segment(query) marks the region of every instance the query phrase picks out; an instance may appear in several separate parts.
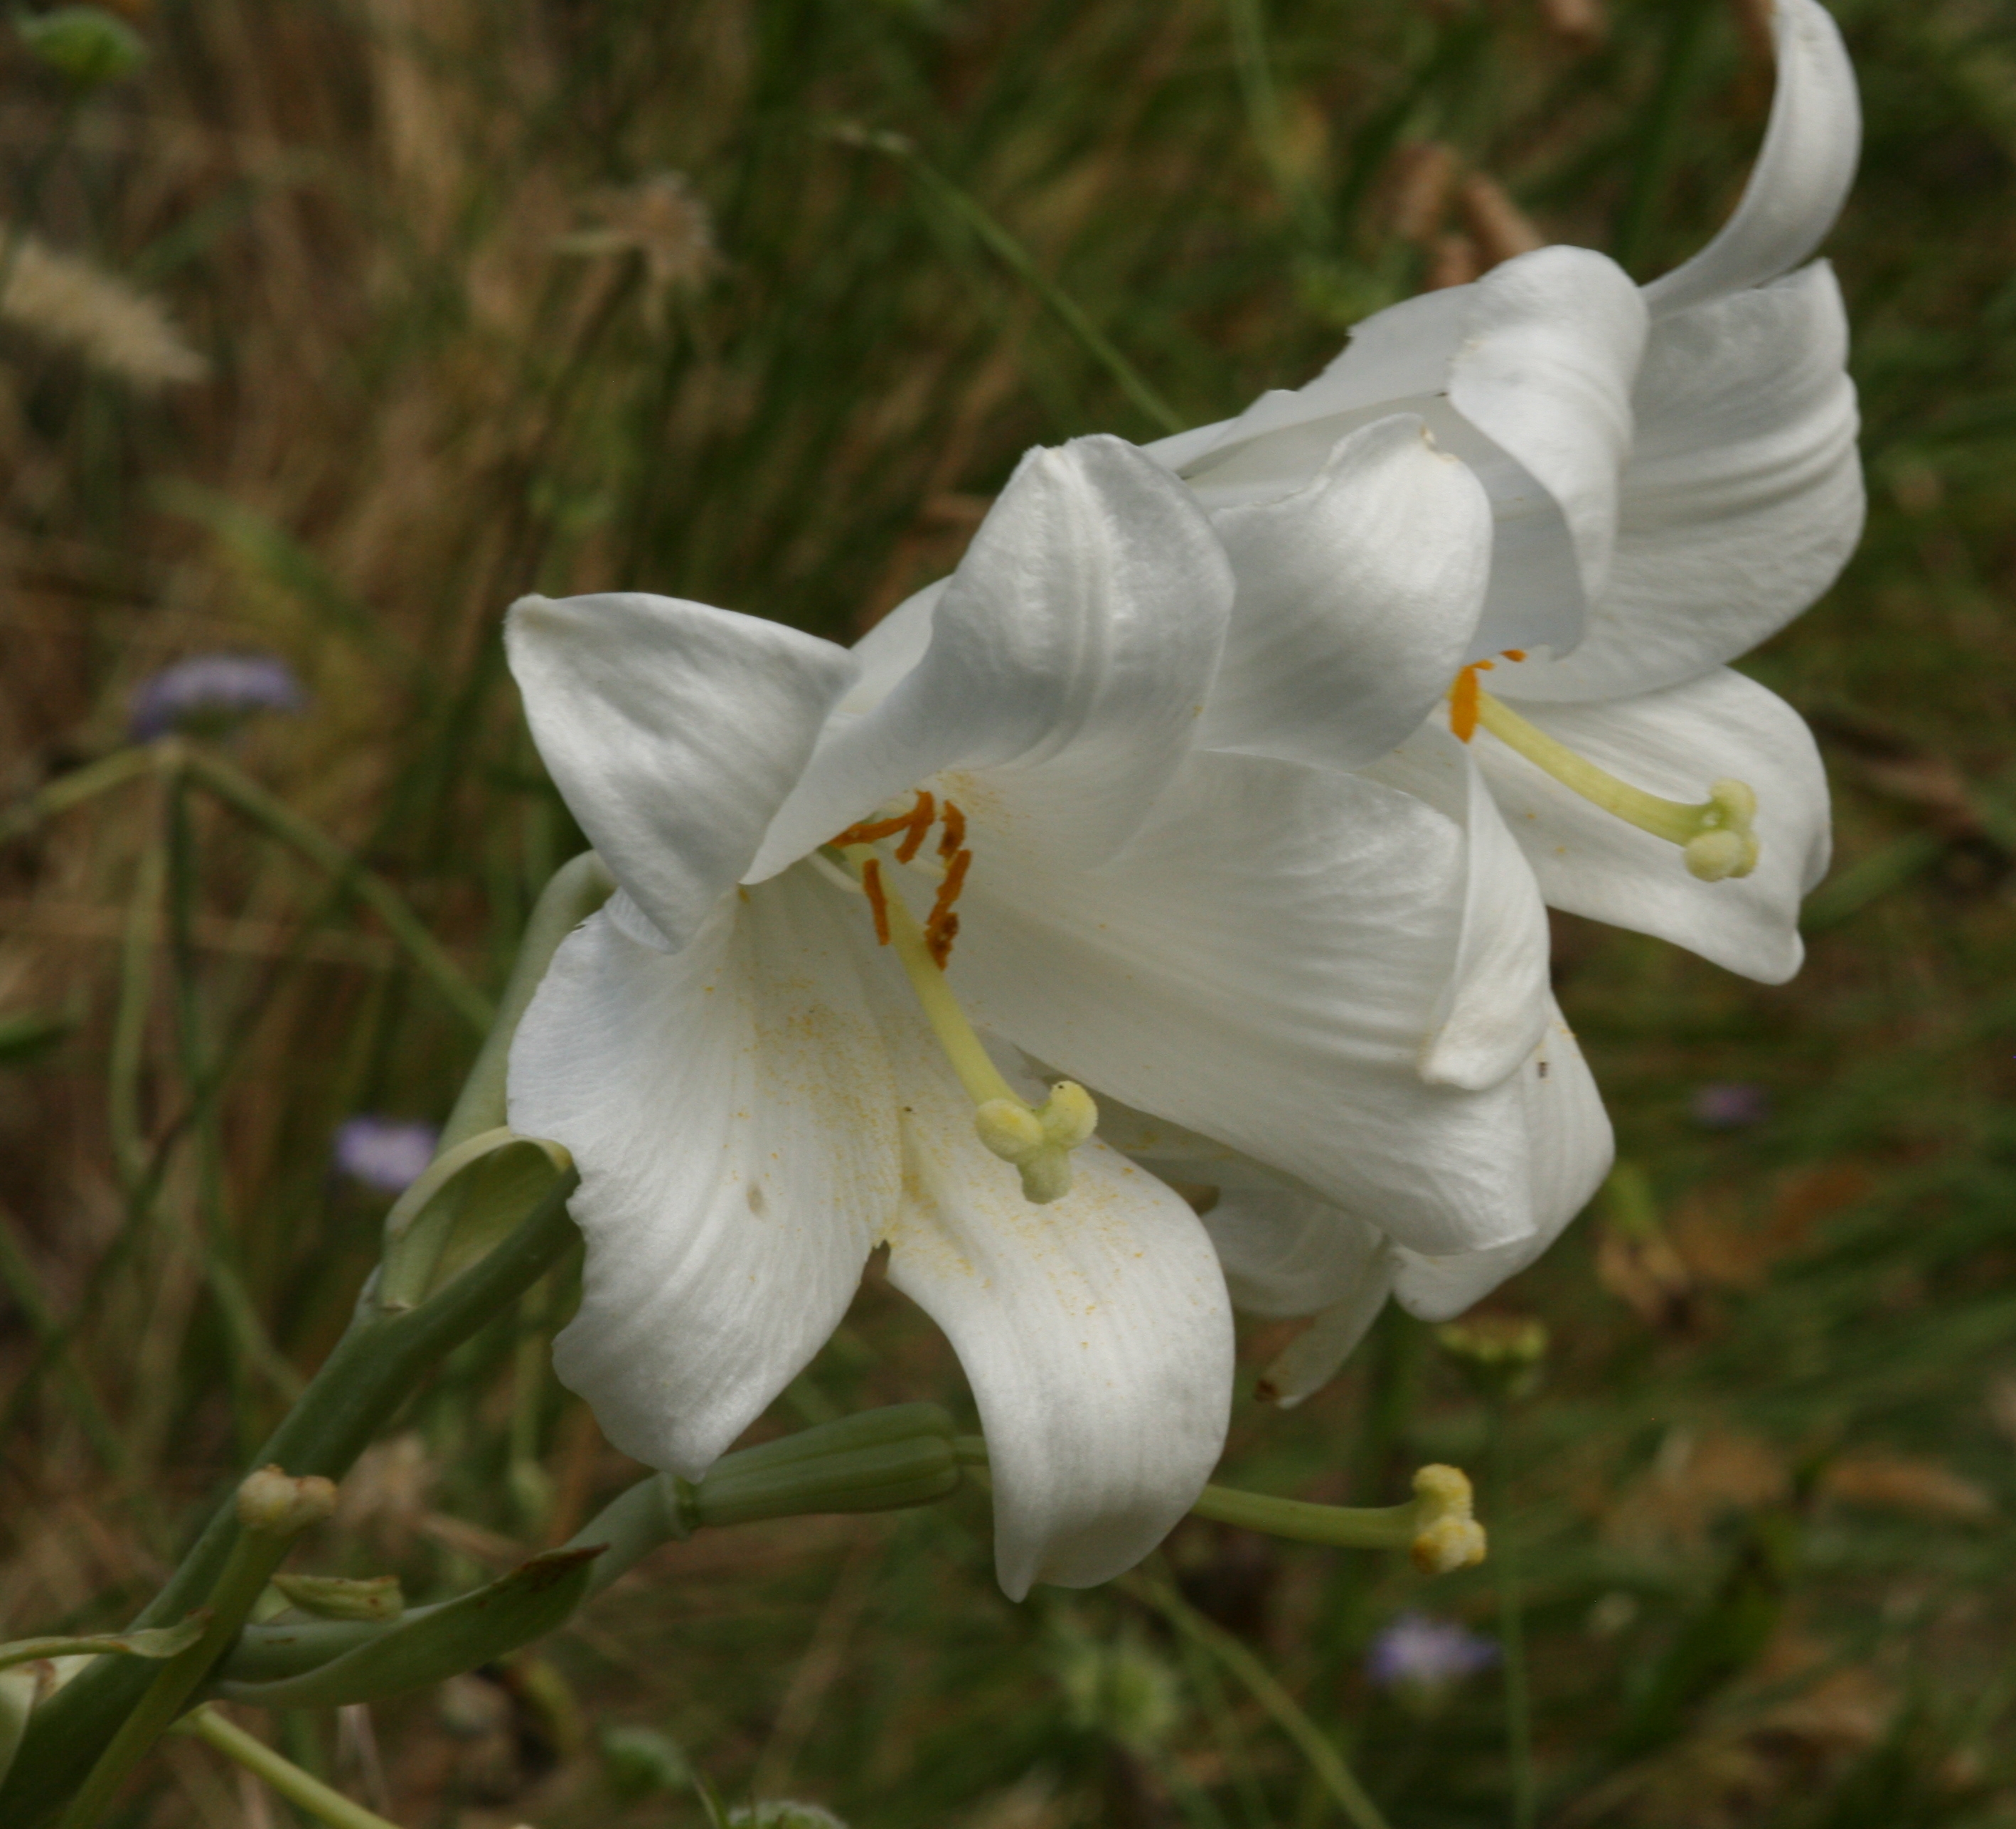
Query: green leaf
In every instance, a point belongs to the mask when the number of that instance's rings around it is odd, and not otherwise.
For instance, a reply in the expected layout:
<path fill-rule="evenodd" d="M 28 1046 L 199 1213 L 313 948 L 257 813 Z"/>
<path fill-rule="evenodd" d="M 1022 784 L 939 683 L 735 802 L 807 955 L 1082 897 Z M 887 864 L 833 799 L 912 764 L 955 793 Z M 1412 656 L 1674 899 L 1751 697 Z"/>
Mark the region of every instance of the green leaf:
<path fill-rule="evenodd" d="M 24 1011 L 0 1016 L 0 1064 L 24 1064 L 51 1050 L 79 1025 L 77 1014 L 60 1012 Z"/>
<path fill-rule="evenodd" d="M 60 7 L 41 14 L 16 14 L 16 31 L 33 55 L 79 89 L 92 88 L 131 73 L 145 63 L 148 53 L 145 41 L 125 23 L 99 6 L 78 5 Z"/>
<path fill-rule="evenodd" d="M 210 1613 L 204 1608 L 175 1626 L 121 1634 L 44 1636 L 0 1644 L 0 1782 L 5 1780 L 26 1732 L 29 1717 L 40 1695 L 43 1674 L 32 1667 L 42 1660 L 66 1656 L 120 1654 L 157 1660 L 171 1658 L 197 1640 L 207 1623 Z"/>
<path fill-rule="evenodd" d="M 70 1655 L 115 1653 L 155 1659 L 170 1658 L 197 1640 L 207 1622 L 207 1615 L 199 1611 L 175 1626 L 122 1634 L 45 1636 L 0 1644 L 0 1669 L 39 1660 Z"/>
<path fill-rule="evenodd" d="M 362 1579 L 303 1575 L 275 1574 L 270 1584 L 299 1610 L 319 1618 L 380 1622 L 397 1620 L 405 1611 L 405 1600 L 398 1577 L 390 1575 Z"/>
<path fill-rule="evenodd" d="M 331 1707 L 370 1701 L 428 1686 L 494 1660 L 553 1630 L 570 1616 L 587 1592 L 592 1562 L 603 1552 L 599 1545 L 545 1552 L 482 1589 L 434 1607 L 417 1610 L 357 1648 L 299 1676 L 264 1683 L 224 1683 L 217 1690 L 224 1698 L 271 1708 Z"/>
<path fill-rule="evenodd" d="M 386 1219 L 384 1268 L 379 1298 L 382 1309 L 394 1313 L 417 1305 L 430 1290 L 489 1251 L 571 1168 L 571 1159 L 560 1146 L 498 1127 L 446 1149 L 400 1197 Z"/>
<path fill-rule="evenodd" d="M 5 1779 L 26 1731 L 28 1719 L 37 1698 L 39 1685 L 38 1674 L 31 1669 L 15 1668 L 0 1671 L 0 1781 Z"/>

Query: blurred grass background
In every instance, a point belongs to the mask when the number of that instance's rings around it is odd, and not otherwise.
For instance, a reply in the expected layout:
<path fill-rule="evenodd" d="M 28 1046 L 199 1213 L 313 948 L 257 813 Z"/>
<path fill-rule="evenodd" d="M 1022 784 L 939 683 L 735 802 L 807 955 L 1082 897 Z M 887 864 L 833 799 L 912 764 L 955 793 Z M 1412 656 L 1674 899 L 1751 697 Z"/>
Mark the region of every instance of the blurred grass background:
<path fill-rule="evenodd" d="M 96 278 L 0 296 L 0 805 L 120 751 L 134 686 L 175 658 L 221 648 L 283 655 L 311 697 L 233 740 L 231 759 L 405 896 L 475 987 L 495 989 L 537 886 L 579 842 L 525 738 L 496 637 L 513 596 L 635 585 L 755 610 L 844 639 L 952 563 L 1022 448 L 1086 431 L 1162 429 L 1100 351 L 1102 338 L 1187 423 L 1312 373 L 1358 316 L 1546 239 L 1607 248 L 1647 278 L 1700 245 L 1740 190 L 1772 86 L 1759 5 L 1718 0 L 133 0 L 153 63 L 85 108 L 52 161 L 62 98 L 18 48 L 0 70 L 0 150 L 13 221 Z M 1839 862 L 1811 905 L 1805 973 L 1766 991 L 1651 941 L 1561 921 L 1557 976 L 1616 1118 L 1624 1166 L 1596 1211 L 1492 1306 L 1546 1320 L 1554 1341 L 1541 1388 L 1508 1414 L 1489 1525 L 1523 1582 L 1543 1822 L 1867 1829 L 2016 1823 L 2016 9 L 2005 0 L 1838 0 L 1869 112 L 1862 181 L 1831 247 L 1853 311 L 1873 513 L 1865 546 L 1831 597 L 1746 664 L 1815 722 L 1838 793 Z M 230 808 L 144 777 L 13 837 L 0 859 L 0 1636 L 121 1618 L 342 1327 L 385 1203 L 330 1170 L 334 1130 L 359 1111 L 438 1120 L 475 1044 L 468 1013 L 329 877 Z M 682 1759 L 733 1795 L 814 1796 L 859 1825 L 1298 1828 L 1342 1820 L 1317 1776 L 1237 1679 L 1133 1593 L 999 1598 L 978 1493 L 923 1514 L 755 1527 L 665 1550 L 534 1657 L 374 1712 L 272 1723 L 290 1752 L 412 1825 L 697 1824 Z M 1488 1671 L 1430 1701 L 1370 1686 L 1366 1646 L 1403 1608 L 1498 1629 L 1493 1568 L 1429 1586 L 1391 1561 L 1273 1543 L 1193 1521 L 1165 1552 L 1189 1603 L 1262 1656 L 1402 1829 L 1510 1822 L 1502 1679 Z M 337 1573 L 395 1568 L 423 1596 L 563 1536 L 632 1473 L 545 1368 L 560 1288 L 463 1349 L 347 1484 L 345 1516 L 304 1561 Z M 1335 1387 L 1285 1417 L 1240 1395 L 1226 1478 L 1304 1497 L 1386 1503 L 1424 1459 L 1485 1468 L 1490 1419 L 1425 1329 L 1390 1315 Z M 943 1343 L 871 1275 L 855 1316 L 765 1428 L 963 1387 Z M 178 1744 L 129 1800 L 131 1824 L 284 1824 L 285 1808 Z"/>

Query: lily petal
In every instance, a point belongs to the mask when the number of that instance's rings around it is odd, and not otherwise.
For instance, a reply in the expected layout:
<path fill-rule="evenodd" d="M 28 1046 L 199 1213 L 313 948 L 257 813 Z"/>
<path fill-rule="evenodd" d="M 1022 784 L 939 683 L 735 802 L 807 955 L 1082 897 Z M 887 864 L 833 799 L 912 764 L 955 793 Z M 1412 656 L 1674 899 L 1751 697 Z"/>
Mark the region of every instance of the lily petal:
<path fill-rule="evenodd" d="M 1330 1381 L 1369 1331 L 1391 1291 L 1398 1262 L 1395 1249 L 1387 1243 L 1370 1262 L 1356 1286 L 1315 1315 L 1309 1327 L 1297 1335 L 1265 1368 L 1256 1387 L 1256 1395 L 1285 1409 L 1293 1408 Z"/>
<path fill-rule="evenodd" d="M 1235 1307 L 1244 1312 L 1269 1316 L 1304 1316 L 1331 1305 L 1359 1291 L 1386 1248 L 1384 1236 L 1375 1227 L 1306 1194 L 1287 1190 L 1227 1188 L 1203 1212 L 1204 1223 L 1216 1249 Z"/>
<path fill-rule="evenodd" d="M 529 596 L 513 606 L 505 628 L 507 653 L 539 752 L 563 799 L 603 860 L 672 947 L 683 945 L 755 855 L 766 827 L 802 772 L 830 709 L 855 679 L 856 662 L 835 645 L 770 622 L 686 600 L 634 592 L 552 599 Z"/>
<path fill-rule="evenodd" d="M 1459 939 L 1467 862 L 1463 835 L 1453 823 L 1413 796 L 1363 778 L 1250 757 L 1204 751 L 1194 756 L 1113 868 L 1073 871 L 1030 842 L 1022 823 L 974 815 L 964 930 L 949 966 L 952 984 L 981 1025 L 1089 1086 L 1256 1158 L 1425 1250 L 1463 1250 L 1525 1235 L 1522 1126 L 1512 1088 L 1474 1093 L 1424 1084 L 1416 1070 Z"/>
<path fill-rule="evenodd" d="M 1832 581 L 1859 539 L 1864 509 L 1854 386 L 1846 371 L 1848 327 L 1838 284 L 1829 266 L 1819 262 L 1768 286 L 1741 292 L 1655 322 L 1634 398 L 1638 442 L 1623 479 L 1619 535 L 1608 589 L 1591 612 L 1586 638 L 1564 659 L 1534 657 L 1504 679 L 1521 697 L 1569 700 L 1610 697 L 1678 683 L 1748 651 L 1810 605 Z"/>
<path fill-rule="evenodd" d="M 611 1442 L 644 1463 L 697 1479 L 812 1357 L 844 1314 L 868 1251 L 900 1197 L 896 1101 L 873 1099 L 891 1072 L 860 974 L 858 904 L 802 874 L 722 900 L 684 951 L 670 956 L 639 942 L 607 910 L 565 941 L 520 1026 L 511 1050 L 509 1112 L 514 1127 L 565 1143 L 580 1164 L 583 1182 L 570 1208 L 589 1241 L 580 1313 L 555 1342 L 556 1370 L 592 1406 Z"/>
<path fill-rule="evenodd" d="M 1226 649 L 1197 740 L 1204 746 L 1350 769 L 1388 752 L 1421 723 L 1467 656 L 1481 607 L 1491 554 L 1491 508 L 1483 490 L 1462 463 L 1437 449 L 1418 416 L 1396 416 L 1343 438 L 1314 480 L 1298 493 L 1275 502 L 1229 507 L 1212 518 L 1233 564 L 1238 589 Z"/>
<path fill-rule="evenodd" d="M 754 881 L 776 872 L 888 798 L 953 765 L 1022 776 L 1021 793 L 1042 805 L 1049 841 L 1090 858 L 1107 855 L 1132 830 L 1185 753 L 1222 646 L 1233 591 L 1229 563 L 1202 511 L 1187 491 L 1125 441 L 1096 436 L 1028 453 L 990 513 L 931 614 L 930 642 L 922 659 L 871 712 L 832 729 L 772 826 L 749 876 Z"/>
<path fill-rule="evenodd" d="M 921 662 L 930 645 L 933 617 L 938 603 L 952 581 L 949 575 L 927 585 L 894 608 L 855 643 L 851 650 L 860 668 L 859 678 L 837 708 L 841 715 L 858 715 L 874 709 Z"/>
<path fill-rule="evenodd" d="M 1737 973 L 1767 984 L 1783 983 L 1796 972 L 1804 952 L 1797 927 L 1799 901 L 1824 874 L 1830 848 L 1829 805 L 1825 775 L 1810 732 L 1797 712 L 1769 690 L 1741 674 L 1719 668 L 1692 682 L 1631 698 L 1560 705 L 1507 699 L 1535 725 L 1623 780 L 1674 800 L 1701 801 L 1714 779 L 1736 778 L 1756 791 L 1759 861 L 1750 877 L 1705 883 L 1688 874 L 1678 848 L 1582 799 L 1481 729 L 1471 747 L 1550 906 L 1668 939 Z"/>
<path fill-rule="evenodd" d="M 1762 146 L 1737 210 L 1712 241 L 1687 262 L 1644 288 L 1654 314 L 1664 316 L 1778 276 L 1809 257 L 1832 227 L 1852 184 L 1860 149 L 1860 111 L 1852 67 L 1832 16 L 1815 0 L 1775 0 L 1773 30 L 1778 67 L 1776 92 Z"/>
<path fill-rule="evenodd" d="M 1549 1030 L 1519 1078 L 1531 1139 L 1528 1161 L 1536 1231 L 1527 1239 L 1478 1252 L 1435 1257 L 1396 1248 L 1395 1294 L 1402 1305 L 1420 1319 L 1439 1321 L 1460 1312 L 1539 1258 L 1591 1199 L 1608 1172 L 1615 1154 L 1611 1127 L 1597 1089 L 1575 1040 L 1557 1006 L 1551 1009 Z"/>
<path fill-rule="evenodd" d="M 1600 596 L 1608 578 L 1620 474 L 1631 449 L 1633 430 L 1631 396 L 1647 335 L 1647 313 L 1639 290 L 1614 261 L 1590 250 L 1556 245 L 1505 261 L 1481 279 L 1465 318 L 1466 338 L 1451 361 L 1449 398 L 1459 412 L 1540 481 L 1561 510 L 1573 544 L 1583 594 L 1591 602 Z M 1505 646 L 1526 646 L 1525 639 L 1507 639 Z M 1546 636 L 1559 651 L 1569 644 Z"/>
<path fill-rule="evenodd" d="M 1506 826 L 1487 782 L 1467 748 L 1445 728 L 1423 725 L 1388 755 L 1363 771 L 1364 778 L 1401 788 L 1442 812 L 1466 833 L 1465 870 L 1455 952 L 1438 996 L 1417 1062 L 1420 1077 L 1428 1083 L 1481 1089 L 1496 1085 L 1518 1067 L 1540 1039 L 1547 1020 L 1550 938 L 1544 901 L 1529 865 Z"/>
<path fill-rule="evenodd" d="M 1478 283 L 1408 300 L 1355 327 L 1348 346 L 1319 377 L 1295 393 L 1272 392 L 1219 428 L 1207 449 L 1165 441 L 1207 506 L 1273 500 L 1306 485 L 1339 437 L 1396 411 L 1420 414 L 1442 447 L 1469 465 L 1490 496 L 1496 532 L 1492 568 L 1473 658 L 1508 647 L 1571 650 L 1581 635 L 1582 606 L 1607 579 L 1619 473 L 1632 445 L 1631 391 L 1646 337 L 1647 314 L 1639 290 L 1614 262 L 1593 251 L 1557 245 L 1506 261 Z"/>
<path fill-rule="evenodd" d="M 1474 285 L 1420 294 L 1356 325 L 1345 351 L 1316 379 L 1297 391 L 1269 391 L 1237 418 L 1149 445 L 1147 452 L 1182 475 L 1215 513 L 1246 504 L 1275 502 L 1309 486 L 1341 438 L 1398 412 L 1420 416 L 1442 451 L 1463 461 L 1484 488 L 1492 507 L 1494 553 L 1485 604 L 1467 660 L 1482 657 L 1506 647 L 1571 646 L 1580 633 L 1583 591 L 1574 545 L 1557 500 L 1530 470 L 1452 405 L 1449 395 L 1458 354 L 1489 347 L 1494 328 L 1490 301 Z M 1560 309 L 1571 318 L 1575 304 L 1572 287 Z M 1619 274 L 1612 286 L 1630 287 Z"/>
<path fill-rule="evenodd" d="M 924 1308 L 950 1338 L 973 1388 L 987 1438 L 995 1497 L 996 1568 L 1002 1588 L 1019 1600 L 1035 1581 L 1085 1587 L 1111 1579 L 1146 1556 L 1193 1505 L 1220 1455 L 1229 1416 L 1233 1344 L 1230 1305 L 1209 1239 L 1190 1206 L 1160 1182 L 1095 1140 L 1074 1151 L 1071 1192 L 1046 1206 L 1026 1201 L 1015 1172 L 978 1144 L 968 1102 L 928 1035 L 913 1023 L 896 1046 L 904 1089 L 905 1201 L 890 1234 L 890 1281 Z"/>

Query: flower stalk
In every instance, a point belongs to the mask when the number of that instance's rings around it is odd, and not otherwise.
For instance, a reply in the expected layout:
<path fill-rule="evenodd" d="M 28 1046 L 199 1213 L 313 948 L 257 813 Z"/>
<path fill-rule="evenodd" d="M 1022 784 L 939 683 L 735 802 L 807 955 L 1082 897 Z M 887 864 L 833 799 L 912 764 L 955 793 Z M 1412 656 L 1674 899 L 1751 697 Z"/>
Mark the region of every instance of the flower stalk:
<path fill-rule="evenodd" d="M 332 1482 L 318 1476 L 291 1477 L 276 1464 L 254 1472 L 239 1486 L 234 1509 L 236 1533 L 205 1605 L 208 1619 L 196 1641 L 162 1665 L 95 1762 L 62 1818 L 62 1829 L 92 1829 L 131 1770 L 171 1726 L 210 1668 L 235 1638 L 268 1580 L 302 1532 L 332 1515 L 337 1493 Z"/>
<path fill-rule="evenodd" d="M 202 1741 L 257 1777 L 279 1795 L 333 1829 L 398 1829 L 391 1821 L 344 1797 L 206 1705 L 178 1723 L 173 1730 Z"/>
<path fill-rule="evenodd" d="M 565 1207 L 578 1179 L 571 1172 L 560 1178 L 503 1242 L 413 1310 L 398 1316 L 362 1312 L 262 1450 L 262 1460 L 335 1476 L 343 1472 L 406 1398 L 425 1370 L 472 1334 L 556 1262 L 578 1237 Z M 94 1755 L 134 1708 L 147 1686 L 147 1672 L 125 1659 L 104 1659 L 89 1667 L 34 1712 L 20 1755 L 0 1792 L 0 1820 L 28 1829 L 43 1821 L 88 1770 Z M 159 1626 L 180 1618 L 217 1586 L 239 1529 L 229 1507 L 219 1512 L 135 1626 Z"/>

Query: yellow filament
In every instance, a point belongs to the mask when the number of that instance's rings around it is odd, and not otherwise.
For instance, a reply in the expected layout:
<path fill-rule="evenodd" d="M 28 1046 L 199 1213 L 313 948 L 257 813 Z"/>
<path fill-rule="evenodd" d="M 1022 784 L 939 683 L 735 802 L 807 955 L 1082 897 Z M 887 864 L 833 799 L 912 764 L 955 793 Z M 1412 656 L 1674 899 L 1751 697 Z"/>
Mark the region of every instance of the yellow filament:
<path fill-rule="evenodd" d="M 1500 700 L 1474 686 L 1463 693 L 1466 711 L 1474 693 L 1475 722 L 1550 775 L 1586 799 L 1648 833 L 1680 846 L 1690 873 L 1708 881 L 1748 876 L 1755 867 L 1760 851 L 1753 826 L 1758 802 L 1754 790 L 1739 779 L 1721 779 L 1712 783 L 1707 801 L 1697 805 L 1669 800 L 1622 781 L 1531 723 Z M 1475 675 L 1467 670 L 1459 679 L 1474 682 Z"/>
<path fill-rule="evenodd" d="M 887 943 L 908 976 L 922 1011 L 975 1107 L 975 1132 L 988 1150 L 1019 1169 L 1024 1197 L 1035 1204 L 1048 1204 L 1068 1194 L 1071 1184 L 1071 1150 L 1091 1136 L 1098 1122 L 1096 1104 L 1081 1086 L 1069 1080 L 1057 1082 L 1044 1104 L 1033 1108 L 1013 1090 L 995 1067 L 949 985 L 926 929 L 918 923 L 894 884 L 882 873 L 873 844 L 854 844 L 836 848 L 857 880 L 879 880 L 873 893 L 880 938 L 885 923 Z"/>

